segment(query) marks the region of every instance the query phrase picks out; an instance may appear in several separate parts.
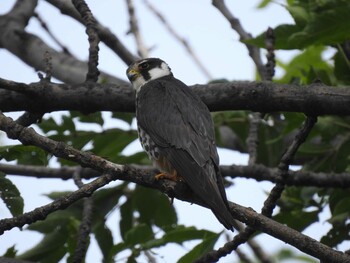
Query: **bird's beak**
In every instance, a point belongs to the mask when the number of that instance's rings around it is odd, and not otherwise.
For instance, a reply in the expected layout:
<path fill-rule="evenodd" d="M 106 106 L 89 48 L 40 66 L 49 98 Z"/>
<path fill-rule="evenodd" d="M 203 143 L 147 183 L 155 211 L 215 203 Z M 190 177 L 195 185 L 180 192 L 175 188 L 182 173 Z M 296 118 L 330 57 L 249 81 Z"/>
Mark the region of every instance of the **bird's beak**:
<path fill-rule="evenodd" d="M 138 71 L 137 65 L 132 65 L 127 69 L 126 74 L 127 72 L 127 76 L 130 81 L 134 81 L 140 74 L 139 69 Z"/>

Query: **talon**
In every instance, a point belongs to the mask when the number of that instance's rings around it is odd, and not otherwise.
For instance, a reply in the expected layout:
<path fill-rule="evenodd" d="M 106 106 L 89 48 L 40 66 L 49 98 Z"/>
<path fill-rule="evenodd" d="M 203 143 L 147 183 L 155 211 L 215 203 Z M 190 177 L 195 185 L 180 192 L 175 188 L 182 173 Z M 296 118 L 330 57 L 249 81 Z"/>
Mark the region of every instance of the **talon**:
<path fill-rule="evenodd" d="M 164 179 L 162 178 L 168 179 L 168 174 L 164 173 L 160 173 L 156 175 L 155 178 L 157 180 Z"/>
<path fill-rule="evenodd" d="M 155 179 L 158 180 L 162 179 L 166 179 L 177 182 L 179 181 L 183 181 L 182 177 L 177 174 L 177 172 L 174 172 L 169 174 L 169 173 L 162 172 L 160 173 L 156 175 L 155 174 Z"/>

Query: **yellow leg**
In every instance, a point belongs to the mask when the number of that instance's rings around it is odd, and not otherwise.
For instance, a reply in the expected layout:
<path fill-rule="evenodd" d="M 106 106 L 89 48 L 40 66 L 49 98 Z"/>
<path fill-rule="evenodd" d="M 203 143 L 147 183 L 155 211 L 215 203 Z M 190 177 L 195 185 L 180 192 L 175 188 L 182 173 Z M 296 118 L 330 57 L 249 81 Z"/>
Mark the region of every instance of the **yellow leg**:
<path fill-rule="evenodd" d="M 163 179 L 167 179 L 173 181 L 183 181 L 182 177 L 178 175 L 176 171 L 172 172 L 174 173 L 168 173 L 162 172 L 156 175 L 155 178 L 157 180 Z"/>

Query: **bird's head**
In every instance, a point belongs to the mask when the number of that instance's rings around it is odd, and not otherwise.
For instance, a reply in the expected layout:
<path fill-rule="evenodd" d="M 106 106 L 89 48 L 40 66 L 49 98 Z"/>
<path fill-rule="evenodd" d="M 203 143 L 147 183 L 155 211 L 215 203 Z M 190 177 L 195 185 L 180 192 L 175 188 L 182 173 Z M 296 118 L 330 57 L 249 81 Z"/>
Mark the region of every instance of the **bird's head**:
<path fill-rule="evenodd" d="M 139 91 L 142 86 L 149 81 L 157 79 L 165 76 L 172 75 L 171 69 L 163 60 L 156 58 L 146 58 L 148 59 L 143 59 L 135 62 L 130 65 L 126 71 L 127 76 L 136 91 Z"/>

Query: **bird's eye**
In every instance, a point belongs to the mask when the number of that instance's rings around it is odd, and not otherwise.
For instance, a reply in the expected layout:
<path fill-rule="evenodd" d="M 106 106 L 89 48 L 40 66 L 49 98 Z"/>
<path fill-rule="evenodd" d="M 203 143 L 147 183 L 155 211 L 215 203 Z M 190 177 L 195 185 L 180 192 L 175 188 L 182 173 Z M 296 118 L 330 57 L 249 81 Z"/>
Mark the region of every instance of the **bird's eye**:
<path fill-rule="evenodd" d="M 146 62 L 144 62 L 139 65 L 139 69 L 147 69 L 149 66 L 150 65 Z"/>

